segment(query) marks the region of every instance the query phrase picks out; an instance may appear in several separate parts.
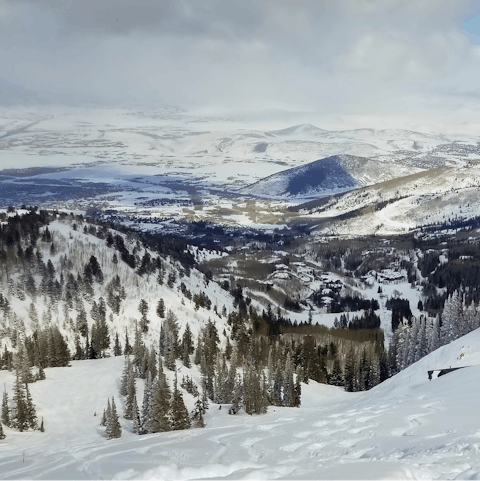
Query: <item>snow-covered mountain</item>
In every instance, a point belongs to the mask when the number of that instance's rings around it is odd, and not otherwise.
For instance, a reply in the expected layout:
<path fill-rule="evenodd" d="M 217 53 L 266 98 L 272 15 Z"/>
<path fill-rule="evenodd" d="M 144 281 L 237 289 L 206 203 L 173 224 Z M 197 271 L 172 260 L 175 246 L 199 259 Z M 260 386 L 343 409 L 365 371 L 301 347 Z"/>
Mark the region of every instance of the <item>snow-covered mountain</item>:
<path fill-rule="evenodd" d="M 316 197 L 340 192 L 352 189 L 359 186 L 358 182 L 342 167 L 341 156 L 333 156 L 328 158 L 323 159 L 298 167 L 293 168 L 270 176 L 240 190 L 242 194 L 248 194 L 260 196 L 307 196 Z"/>

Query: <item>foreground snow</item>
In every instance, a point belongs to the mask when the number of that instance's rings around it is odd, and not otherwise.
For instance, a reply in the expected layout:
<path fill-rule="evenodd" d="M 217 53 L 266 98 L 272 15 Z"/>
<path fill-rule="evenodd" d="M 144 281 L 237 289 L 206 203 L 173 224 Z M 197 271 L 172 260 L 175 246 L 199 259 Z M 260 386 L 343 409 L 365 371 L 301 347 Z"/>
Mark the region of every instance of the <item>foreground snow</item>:
<path fill-rule="evenodd" d="M 229 416 L 226 407 L 210 406 L 206 428 L 144 436 L 133 435 L 130 422 L 122 419 L 124 432 L 121 439 L 107 441 L 99 425 L 99 417 L 109 396 L 115 395 L 120 412 L 123 404 L 118 398 L 118 379 L 122 368 L 123 358 L 73 362 L 70 368 L 47 369 L 47 380 L 33 384 L 31 390 L 40 417 L 44 416 L 46 432 L 19 433 L 5 428 L 7 438 L 0 445 L 0 479 L 197 479 L 201 478 L 252 479 L 480 479 L 480 418 L 478 414 L 480 363 L 480 331 L 475 331 L 432 354 L 371 391 L 362 393 L 345 393 L 341 389 L 312 382 L 303 386 L 302 408 L 271 408 L 264 416 Z M 429 382 L 426 370 L 471 365 Z M 11 386 L 12 374 L 1 371 L 0 382 Z"/>

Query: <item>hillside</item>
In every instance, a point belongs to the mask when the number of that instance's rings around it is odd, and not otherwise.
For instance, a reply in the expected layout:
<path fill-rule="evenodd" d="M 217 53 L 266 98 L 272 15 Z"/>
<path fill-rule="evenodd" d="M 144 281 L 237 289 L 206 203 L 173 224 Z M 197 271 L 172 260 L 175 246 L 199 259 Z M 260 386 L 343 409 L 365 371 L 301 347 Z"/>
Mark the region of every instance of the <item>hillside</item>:
<path fill-rule="evenodd" d="M 270 407 L 266 415 L 252 417 L 245 415 L 229 416 L 226 409 L 211 405 L 206 415 L 207 428 L 137 437 L 131 430 L 131 422 L 122 419 L 123 438 L 109 441 L 102 437 L 103 429 L 98 426 L 98 414 L 118 386 L 123 359 L 115 358 L 92 361 L 74 361 L 71 368 L 47 368 L 47 380 L 32 385 L 32 393 L 36 401 L 38 413 L 46 419 L 46 432 L 19 433 L 6 428 L 7 439 L 0 443 L 1 479 L 188 479 L 229 477 L 235 479 L 243 478 L 312 479 L 477 479 L 480 474 L 478 399 L 480 334 L 477 330 L 438 350 L 367 393 L 347 393 L 338 388 L 311 382 L 303 386 L 301 408 Z M 472 366 L 429 381 L 426 370 L 451 366 Z M 0 370 L 0 382 L 10 387 L 14 377 L 10 373 Z M 64 407 L 58 410 L 58 399 Z"/>
<path fill-rule="evenodd" d="M 247 195 L 249 194 L 259 196 L 299 196 L 318 197 L 352 189 L 359 186 L 358 182 L 343 168 L 340 156 L 334 156 L 309 163 L 306 165 L 286 170 L 263 179 L 245 188 L 242 188 L 240 192 Z"/>

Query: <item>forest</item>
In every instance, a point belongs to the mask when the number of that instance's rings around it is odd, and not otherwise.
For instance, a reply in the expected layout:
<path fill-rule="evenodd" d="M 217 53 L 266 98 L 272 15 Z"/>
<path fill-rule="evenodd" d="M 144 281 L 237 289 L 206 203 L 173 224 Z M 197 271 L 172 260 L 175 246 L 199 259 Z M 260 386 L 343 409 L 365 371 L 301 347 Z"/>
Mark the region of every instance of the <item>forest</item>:
<path fill-rule="evenodd" d="M 241 278 L 230 277 L 230 283 L 194 255 L 200 247 L 187 240 L 146 233 L 64 212 L 40 210 L 34 207 L 0 214 L 0 368 L 13 372 L 16 380 L 13 393 L 3 392 L 1 423 L 21 431 L 31 429 L 48 430 L 48 423 L 37 419 L 28 384 L 44 380 L 50 367 L 68 367 L 72 361 L 93 360 L 111 356 L 125 356 L 119 391 L 108 398 L 100 422 L 108 439 L 120 436 L 117 405 L 120 401 L 124 418 L 131 420 L 133 431 L 139 435 L 204 426 L 204 414 L 211 404 L 228 405 L 229 413 L 263 414 L 271 406 L 297 407 L 301 405 L 301 385 L 312 381 L 340 386 L 347 391 L 369 390 L 431 352 L 480 326 L 478 287 L 475 282 L 480 260 L 475 243 L 459 236 L 445 244 L 443 239 L 395 239 L 386 248 L 382 242 L 332 243 L 308 252 L 327 269 L 341 270 L 345 278 L 361 279 L 375 267 L 377 273 L 387 268 L 403 272 L 407 280 L 421 289 L 420 316 L 414 317 L 408 299 L 389 297 L 384 305 L 391 313 L 391 338 L 387 344 L 378 311 L 380 304 L 338 284 L 332 284 L 327 296 L 319 289 L 308 298 L 286 297 L 283 304 L 259 304 Z M 338 315 L 331 329 L 313 322 L 311 315 L 306 323 L 290 320 L 309 303 Z M 183 397 L 188 395 L 196 399 L 189 412 Z M 298 255 L 302 247 L 293 242 L 289 256 Z M 143 399 L 137 399 L 138 382 L 142 385 Z M 167 381 L 166 372 L 174 373 L 174 383 Z"/>

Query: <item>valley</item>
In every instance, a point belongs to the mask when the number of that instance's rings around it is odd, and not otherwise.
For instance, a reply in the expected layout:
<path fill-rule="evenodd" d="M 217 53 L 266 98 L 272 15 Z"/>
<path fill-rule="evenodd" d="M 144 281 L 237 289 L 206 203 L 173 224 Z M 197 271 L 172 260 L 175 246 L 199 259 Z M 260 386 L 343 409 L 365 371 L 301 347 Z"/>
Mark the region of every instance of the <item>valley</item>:
<path fill-rule="evenodd" d="M 477 138 L 390 129 L 327 130 L 308 124 L 280 128 L 272 123 L 256 127 L 239 118 L 206 117 L 171 108 L 144 110 L 38 106 L 3 109 L 0 115 L 0 380 L 5 386 L 2 420 L 5 441 L 0 440 L 0 478 L 137 479 L 248 478 L 309 479 L 479 476 L 478 423 L 472 421 L 477 390 L 469 380 L 478 370 L 480 239 L 480 151 Z M 100 413 L 115 399 L 121 436 L 113 435 L 110 420 L 100 426 Z M 451 366 L 470 367 L 429 382 L 425 371 Z M 36 405 L 36 421 L 22 419 L 21 397 Z M 468 413 L 469 421 L 455 415 L 455 403 Z M 169 400 L 159 423 L 160 398 Z M 180 428 L 175 416 L 179 411 L 187 413 Z M 40 420 L 45 421 L 45 432 L 38 431 Z"/>

